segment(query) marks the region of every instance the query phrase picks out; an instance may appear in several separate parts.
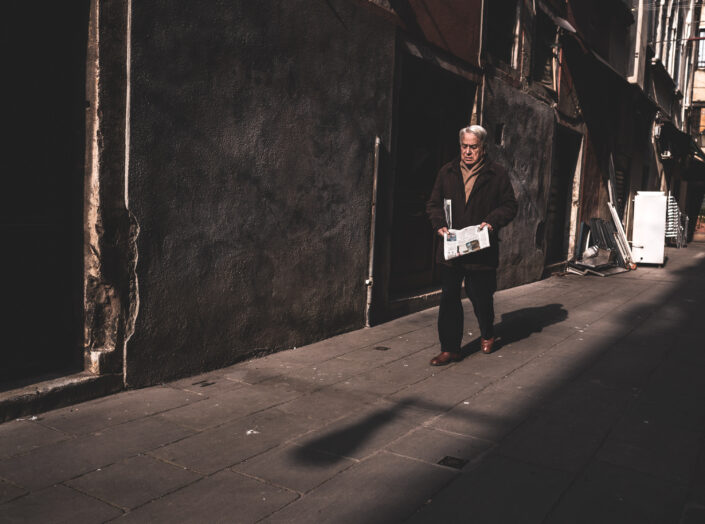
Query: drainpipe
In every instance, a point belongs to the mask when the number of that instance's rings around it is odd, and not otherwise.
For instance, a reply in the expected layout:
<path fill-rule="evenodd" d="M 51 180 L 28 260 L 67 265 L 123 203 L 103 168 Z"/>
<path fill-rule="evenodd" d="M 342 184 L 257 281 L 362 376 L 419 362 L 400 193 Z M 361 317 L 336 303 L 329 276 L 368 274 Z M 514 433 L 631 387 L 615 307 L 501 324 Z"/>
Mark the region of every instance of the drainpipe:
<path fill-rule="evenodd" d="M 376 223 L 376 211 L 377 191 L 381 141 L 379 137 L 375 137 L 374 159 L 373 182 L 371 205 L 371 214 L 369 244 L 368 275 L 365 284 L 367 288 L 367 295 L 365 311 L 365 327 L 371 327 L 370 320 L 370 312 L 373 294 L 373 280 L 374 262 Z"/>

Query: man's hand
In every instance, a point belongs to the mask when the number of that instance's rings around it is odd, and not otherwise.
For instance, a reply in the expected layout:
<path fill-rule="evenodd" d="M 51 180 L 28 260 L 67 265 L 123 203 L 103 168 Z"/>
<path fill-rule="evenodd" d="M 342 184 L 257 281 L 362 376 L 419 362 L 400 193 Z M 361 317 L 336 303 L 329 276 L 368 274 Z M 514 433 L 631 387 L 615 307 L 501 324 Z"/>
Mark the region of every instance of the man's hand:
<path fill-rule="evenodd" d="M 448 229 L 447 227 L 443 227 L 437 230 L 437 234 L 442 237 L 443 237 L 448 233 Z"/>
<path fill-rule="evenodd" d="M 494 230 L 493 229 L 492 225 L 486 222 L 482 222 L 480 225 L 480 229 L 484 229 L 486 227 L 488 228 L 490 232 Z"/>

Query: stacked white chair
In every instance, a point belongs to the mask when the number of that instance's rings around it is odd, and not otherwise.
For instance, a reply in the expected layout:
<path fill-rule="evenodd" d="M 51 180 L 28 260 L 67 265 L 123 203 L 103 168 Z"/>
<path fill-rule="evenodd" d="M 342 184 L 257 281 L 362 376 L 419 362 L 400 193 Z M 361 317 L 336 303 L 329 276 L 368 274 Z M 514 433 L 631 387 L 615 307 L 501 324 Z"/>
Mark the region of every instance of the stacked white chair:
<path fill-rule="evenodd" d="M 676 246 L 678 248 L 684 247 L 687 243 L 686 238 L 686 227 L 684 223 L 688 218 L 680 212 L 677 201 L 669 191 L 667 203 L 666 226 L 665 237 L 668 242 L 669 238 Z"/>

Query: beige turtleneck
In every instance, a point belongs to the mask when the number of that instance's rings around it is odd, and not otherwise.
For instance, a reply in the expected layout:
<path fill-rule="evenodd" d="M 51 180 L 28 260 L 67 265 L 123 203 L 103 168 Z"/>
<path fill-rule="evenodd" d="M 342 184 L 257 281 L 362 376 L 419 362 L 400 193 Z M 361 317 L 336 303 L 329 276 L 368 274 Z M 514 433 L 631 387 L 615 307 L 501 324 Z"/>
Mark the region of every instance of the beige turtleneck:
<path fill-rule="evenodd" d="M 468 202 L 471 193 L 479 172 L 485 166 L 485 155 L 480 160 L 473 165 L 469 167 L 461 160 L 460 165 L 462 175 L 464 183 L 465 193 L 465 201 Z"/>

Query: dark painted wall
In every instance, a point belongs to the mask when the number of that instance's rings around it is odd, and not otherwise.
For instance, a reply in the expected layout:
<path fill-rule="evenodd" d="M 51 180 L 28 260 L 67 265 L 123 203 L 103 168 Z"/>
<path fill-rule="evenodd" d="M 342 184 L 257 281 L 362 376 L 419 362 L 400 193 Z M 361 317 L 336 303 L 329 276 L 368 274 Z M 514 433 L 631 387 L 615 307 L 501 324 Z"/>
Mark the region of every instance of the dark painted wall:
<path fill-rule="evenodd" d="M 163 0 L 132 4 L 132 88 L 129 202 L 141 229 L 138 244 L 139 311 L 134 335 L 127 345 L 127 384 L 141 385 L 224 365 L 251 355 L 304 344 L 363 325 L 374 143 L 375 134 L 389 144 L 394 54 L 394 26 L 348 0 L 227 1 L 195 2 Z"/>
<path fill-rule="evenodd" d="M 549 187 L 554 126 L 554 112 L 548 105 L 494 77 L 486 75 L 484 97 L 483 124 L 488 131 L 488 154 L 502 164 L 510 174 L 518 203 L 517 217 L 500 234 L 500 268 L 498 274 L 498 284 L 501 289 L 538 280 L 541 276 L 545 262 L 544 227 L 547 191 Z M 498 125 L 503 125 L 503 139 L 498 145 Z"/>

